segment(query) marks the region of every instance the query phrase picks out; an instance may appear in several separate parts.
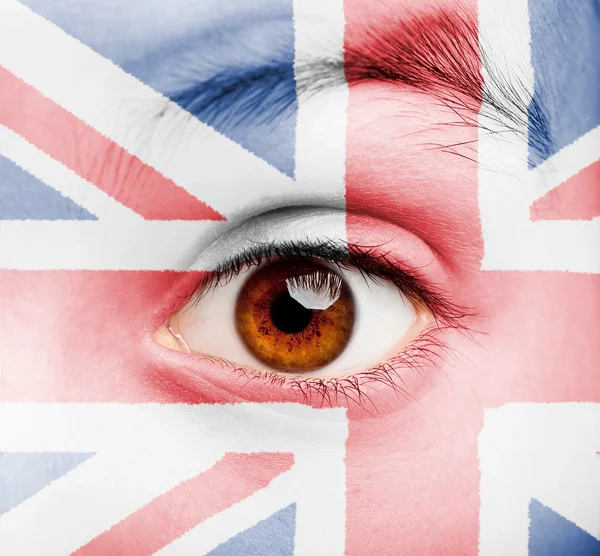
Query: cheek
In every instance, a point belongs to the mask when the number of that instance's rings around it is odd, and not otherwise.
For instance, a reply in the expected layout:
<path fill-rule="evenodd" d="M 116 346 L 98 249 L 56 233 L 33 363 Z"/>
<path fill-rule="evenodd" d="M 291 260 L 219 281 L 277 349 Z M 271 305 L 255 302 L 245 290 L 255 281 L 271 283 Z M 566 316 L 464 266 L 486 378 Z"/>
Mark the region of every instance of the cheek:
<path fill-rule="evenodd" d="M 426 395 L 383 418 L 369 421 L 351 420 L 347 451 L 348 475 L 347 522 L 348 544 L 356 548 L 356 554 L 384 552 L 390 547 L 401 548 L 403 554 L 474 554 L 479 544 L 480 473 L 478 438 L 483 425 L 483 409 L 513 402 L 597 402 L 600 397 L 597 369 L 600 347 L 590 341 L 590 331 L 596 328 L 600 286 L 599 277 L 548 273 L 480 273 L 478 299 L 482 311 L 490 317 L 481 319 L 484 334 L 476 336 L 474 341 L 459 335 L 448 339 L 456 354 L 438 368 L 423 371 L 429 377 Z"/>
<path fill-rule="evenodd" d="M 0 303 L 3 313 L 10 316 L 10 321 L 1 320 L 0 362 L 9 372 L 0 373 L 0 402 L 95 403 L 233 403 L 241 401 L 299 401 L 296 390 L 284 390 L 277 384 L 270 384 L 269 390 L 259 381 L 249 381 L 247 376 L 236 375 L 219 363 L 199 362 L 184 353 L 178 353 L 156 345 L 151 337 L 167 315 L 181 306 L 181 300 L 198 281 L 199 273 L 136 271 L 0 271 Z"/>
<path fill-rule="evenodd" d="M 144 338 L 152 327 L 153 315 L 163 295 L 177 279 L 178 273 L 173 272 L 75 271 L 2 271 L 0 275 L 0 302 L 4 314 L 10 315 L 10 327 L 3 325 L 0 358 L 10 373 L 2 373 L 2 400 L 16 402 L 133 402 L 150 401 L 158 397 L 143 375 L 152 364 L 144 347 Z"/>
<path fill-rule="evenodd" d="M 485 310 L 490 316 L 491 326 L 488 339 L 483 341 L 489 352 L 477 354 L 476 366 L 484 371 L 477 378 L 477 388 L 485 393 L 485 405 L 498 405 L 511 401 L 531 401 L 548 402 L 597 400 L 600 396 L 600 385 L 597 378 L 597 363 L 600 353 L 599 342 L 590 341 L 592 332 L 597 326 L 597 308 L 600 303 L 600 276 L 552 272 L 483 272 L 482 286 L 492 293 L 497 292 L 495 296 L 490 295 Z"/>

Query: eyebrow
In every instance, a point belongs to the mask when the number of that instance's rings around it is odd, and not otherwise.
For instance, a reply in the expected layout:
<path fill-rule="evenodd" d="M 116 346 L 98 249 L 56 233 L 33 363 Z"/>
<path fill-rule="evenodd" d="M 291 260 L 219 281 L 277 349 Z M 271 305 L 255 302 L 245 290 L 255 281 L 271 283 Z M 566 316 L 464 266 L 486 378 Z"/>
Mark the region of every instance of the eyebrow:
<path fill-rule="evenodd" d="M 364 25 L 356 34 L 356 39 L 346 41 L 344 56 L 344 76 L 349 85 L 370 82 L 384 82 L 420 92 L 435 98 L 454 112 L 464 124 L 482 127 L 493 133 L 509 131 L 525 136 L 534 150 L 545 151 L 551 140 L 546 112 L 540 102 L 525 86 L 519 77 L 518 68 L 511 68 L 511 75 L 490 51 L 489 46 L 481 42 L 476 14 L 440 10 L 428 14 L 402 18 L 386 19 L 382 25 Z M 493 131 L 487 127 L 492 122 L 496 125 Z"/>
<path fill-rule="evenodd" d="M 480 41 L 476 15 L 440 10 L 429 14 L 387 19 L 380 24 L 365 24 L 348 38 L 343 51 L 319 58 L 294 61 L 293 52 L 276 52 L 270 61 L 250 67 L 237 67 L 223 69 L 210 78 L 170 97 L 194 115 L 212 121 L 230 119 L 237 123 L 249 121 L 273 121 L 297 105 L 297 96 L 314 94 L 335 88 L 346 83 L 350 86 L 370 82 L 384 82 L 429 95 L 453 110 L 465 125 L 483 126 L 481 113 L 503 129 L 526 135 L 532 148 L 541 151 L 547 150 L 551 140 L 544 106 L 526 88 L 516 73 L 509 75 Z"/>
<path fill-rule="evenodd" d="M 229 121 L 233 124 L 239 124 L 247 121 L 258 122 L 273 121 L 284 114 L 287 109 L 296 104 L 298 92 L 295 77 L 293 61 L 280 61 L 272 60 L 266 63 L 250 67 L 242 67 L 228 68 L 220 71 L 208 79 L 194 83 L 189 87 L 169 95 L 170 99 L 204 121 L 212 125 Z"/>

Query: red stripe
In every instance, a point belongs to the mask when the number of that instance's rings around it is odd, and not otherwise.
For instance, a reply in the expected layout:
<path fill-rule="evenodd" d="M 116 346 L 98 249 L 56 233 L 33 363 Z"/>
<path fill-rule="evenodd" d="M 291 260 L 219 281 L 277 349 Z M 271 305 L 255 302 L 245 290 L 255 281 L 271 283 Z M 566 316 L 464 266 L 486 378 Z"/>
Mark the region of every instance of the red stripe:
<path fill-rule="evenodd" d="M 198 524 L 265 487 L 277 476 L 290 469 L 293 463 L 293 455 L 285 453 L 263 453 L 249 454 L 229 453 L 209 470 L 179 485 L 167 493 L 156 498 L 150 503 L 73 553 L 74 556 L 146 556 L 155 552 L 166 546 Z"/>
<path fill-rule="evenodd" d="M 4 68 L 0 67 L 0 123 L 22 136 L 34 145 L 65 165 L 112 197 L 148 220 L 224 220 L 221 215 L 191 194 L 54 102 Z"/>
<path fill-rule="evenodd" d="M 530 213 L 532 220 L 589 220 L 600 215 L 600 174 L 600 161 L 597 161 L 579 172 L 556 188 L 549 192 L 531 206 Z"/>
<path fill-rule="evenodd" d="M 219 363 L 202 360 L 157 346 L 150 336 L 163 321 L 162 315 L 178 307 L 203 274 L 153 271 L 26 271 L 0 270 L 0 402 L 77 403 L 236 403 L 242 401 L 302 401 L 302 396 L 294 390 L 259 381 L 250 381 L 241 373 L 232 373 L 230 368 Z M 228 353 L 214 353 L 210 355 L 226 357 Z"/>

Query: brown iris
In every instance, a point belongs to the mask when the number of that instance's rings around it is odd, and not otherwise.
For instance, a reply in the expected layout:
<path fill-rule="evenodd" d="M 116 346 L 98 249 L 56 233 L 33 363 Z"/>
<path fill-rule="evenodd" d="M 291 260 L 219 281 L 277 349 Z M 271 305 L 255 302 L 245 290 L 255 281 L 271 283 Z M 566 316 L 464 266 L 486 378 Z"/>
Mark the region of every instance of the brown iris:
<path fill-rule="evenodd" d="M 337 358 L 348 343 L 354 325 L 354 305 L 349 288 L 337 273 L 326 267 L 315 262 L 299 260 L 286 260 L 272 263 L 256 271 L 245 283 L 238 297 L 236 307 L 236 324 L 239 335 L 254 355 L 264 363 L 276 369 L 287 371 L 307 371 L 323 367 Z"/>

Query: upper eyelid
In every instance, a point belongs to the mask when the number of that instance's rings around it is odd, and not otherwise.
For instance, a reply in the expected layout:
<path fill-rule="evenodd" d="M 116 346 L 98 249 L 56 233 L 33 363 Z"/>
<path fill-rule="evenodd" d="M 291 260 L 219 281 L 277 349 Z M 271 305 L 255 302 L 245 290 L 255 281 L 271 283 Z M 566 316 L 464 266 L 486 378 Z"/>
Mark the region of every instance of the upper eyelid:
<path fill-rule="evenodd" d="M 324 238 L 336 238 L 341 245 L 349 246 L 347 239 L 348 212 L 342 209 L 302 205 L 298 206 L 287 206 L 251 215 L 215 239 L 201 252 L 188 270 L 214 273 L 227 261 L 258 245 L 271 243 L 274 236 L 279 242 L 322 243 Z M 427 241 L 395 223 L 358 213 L 353 213 L 353 218 L 365 219 L 368 238 L 361 237 L 361 243 L 371 250 L 378 248 L 380 254 L 389 249 L 385 244 L 391 238 L 407 246 L 411 253 L 406 264 L 402 265 L 402 257 L 388 256 L 387 265 L 395 257 L 393 265 L 402 269 L 413 285 L 413 291 L 420 292 L 425 295 L 418 295 L 429 307 L 438 306 L 437 316 L 443 321 L 454 322 L 465 316 L 474 316 L 470 308 L 454 305 L 450 300 L 445 287 L 439 286 L 448 282 L 447 270 L 440 263 L 438 257 Z M 379 272 L 370 273 L 393 282 L 391 268 L 389 273 Z M 364 251 L 348 252 L 348 260 L 353 255 L 364 256 Z M 436 275 L 443 281 L 427 279 Z M 352 245 L 357 246 L 356 236 Z"/>
<path fill-rule="evenodd" d="M 226 285 L 234 277 L 251 268 L 261 266 L 266 263 L 273 257 L 287 257 L 302 256 L 319 259 L 345 270 L 352 268 L 357 269 L 365 280 L 376 280 L 380 278 L 392 282 L 405 295 L 415 303 L 424 303 L 439 323 L 457 328 L 467 328 L 460 322 L 463 318 L 474 316 L 469 308 L 459 306 L 451 302 L 446 292 L 428 281 L 420 269 L 410 267 L 386 252 L 378 249 L 382 246 L 359 246 L 329 239 L 312 242 L 288 243 L 274 242 L 258 245 L 253 249 L 240 252 L 230 259 L 224 260 L 221 266 L 198 281 L 188 300 L 198 301 L 213 288 Z"/>
<path fill-rule="evenodd" d="M 418 269 L 420 265 L 429 266 L 436 258 L 428 243 L 396 224 L 364 215 L 370 231 L 378 229 L 377 222 L 383 228 L 387 228 L 383 241 L 365 239 L 367 246 L 362 248 L 354 241 L 354 254 L 348 250 L 347 229 L 349 213 L 345 210 L 320 206 L 288 206 L 266 211 L 250 216 L 212 241 L 207 247 L 201 250 L 195 261 L 187 270 L 213 272 L 223 268 L 228 262 L 258 251 L 264 257 L 264 245 L 275 247 L 287 243 L 304 244 L 311 252 L 317 244 L 322 254 L 325 242 L 329 242 L 329 255 L 335 254 L 335 260 L 348 260 L 353 255 L 364 259 L 366 254 L 373 255 L 377 251 L 378 255 L 372 256 L 372 259 L 382 258 L 381 255 L 387 248 L 385 244 L 391 236 L 400 241 L 405 237 L 411 251 L 415 252 L 415 240 L 422 246 L 417 249 L 424 255 L 414 264 L 403 264 L 399 259 L 394 262 L 395 267 L 404 267 L 409 273 Z M 388 274 L 381 272 L 381 277 L 390 279 Z M 390 265 L 390 259 L 386 257 L 386 264 Z M 333 247 L 337 247 L 337 253 L 332 252 Z M 360 213 L 353 213 L 359 217 Z"/>
<path fill-rule="evenodd" d="M 269 263 L 274 258 L 299 257 L 304 256 L 308 258 L 320 259 L 326 263 L 344 260 L 348 259 L 349 253 L 345 242 L 329 239 L 322 241 L 295 243 L 277 242 L 273 241 L 254 245 L 251 249 L 244 250 L 222 261 L 218 267 L 201 278 L 196 284 L 194 293 L 191 298 L 195 296 L 199 299 L 214 287 L 226 285 L 236 276 L 248 271 L 253 267 L 257 268 Z"/>
<path fill-rule="evenodd" d="M 224 260 L 242 252 L 246 249 L 261 243 L 269 243 L 274 236 L 287 240 L 317 240 L 323 237 L 338 237 L 344 241 L 346 233 L 346 214 L 344 210 L 331 208 L 302 206 L 298 207 L 287 207 L 266 211 L 246 219 L 216 238 L 199 253 L 189 270 L 193 271 L 197 270 L 212 271 L 218 268 Z"/>

